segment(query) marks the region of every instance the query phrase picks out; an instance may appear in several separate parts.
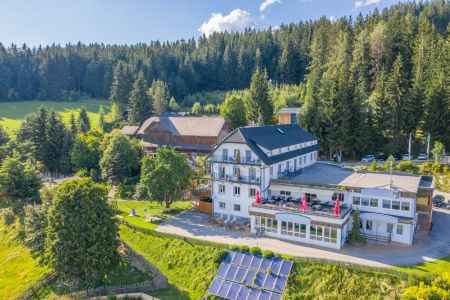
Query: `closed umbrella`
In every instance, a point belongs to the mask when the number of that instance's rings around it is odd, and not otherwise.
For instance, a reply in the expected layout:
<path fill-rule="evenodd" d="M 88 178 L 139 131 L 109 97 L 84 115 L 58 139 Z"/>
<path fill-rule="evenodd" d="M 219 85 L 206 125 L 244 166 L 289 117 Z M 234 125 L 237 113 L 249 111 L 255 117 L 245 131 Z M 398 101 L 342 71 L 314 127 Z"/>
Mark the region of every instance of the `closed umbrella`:
<path fill-rule="evenodd" d="M 335 202 L 334 213 L 334 214 L 336 217 L 340 215 L 340 202 L 338 198 L 337 198 Z"/>
<path fill-rule="evenodd" d="M 302 200 L 301 207 L 302 212 L 305 213 L 307 208 L 307 198 L 305 194 Z"/>
<path fill-rule="evenodd" d="M 258 205 L 262 204 L 261 203 L 260 193 L 258 189 L 256 192 L 256 196 L 255 203 Z"/>

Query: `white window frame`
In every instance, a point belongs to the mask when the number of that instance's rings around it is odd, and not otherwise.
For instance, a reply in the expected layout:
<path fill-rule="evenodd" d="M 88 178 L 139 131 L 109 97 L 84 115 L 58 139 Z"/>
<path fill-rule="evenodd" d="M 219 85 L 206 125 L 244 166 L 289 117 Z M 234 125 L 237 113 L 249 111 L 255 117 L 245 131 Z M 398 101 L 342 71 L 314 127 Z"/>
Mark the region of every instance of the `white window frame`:
<path fill-rule="evenodd" d="M 233 195 L 237 197 L 240 197 L 240 186 L 233 186 Z"/>
<path fill-rule="evenodd" d="M 219 204 L 219 209 L 225 210 L 226 208 L 226 202 L 224 202 L 220 201 Z"/>
<path fill-rule="evenodd" d="M 241 210 L 241 205 L 239 204 L 234 204 L 233 206 L 233 210 L 236 211 L 240 212 Z M 236 209 L 237 208 L 239 209 Z"/>
<path fill-rule="evenodd" d="M 218 186 L 219 194 L 225 194 L 226 190 L 226 188 L 224 184 L 219 184 Z"/>

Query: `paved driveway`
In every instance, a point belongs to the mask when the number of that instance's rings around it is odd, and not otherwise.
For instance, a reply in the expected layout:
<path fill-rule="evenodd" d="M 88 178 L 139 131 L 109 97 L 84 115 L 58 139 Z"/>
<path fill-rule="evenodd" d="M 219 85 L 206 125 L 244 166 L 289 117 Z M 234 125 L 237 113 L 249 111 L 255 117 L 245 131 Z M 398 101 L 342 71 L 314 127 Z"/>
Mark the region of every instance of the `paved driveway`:
<path fill-rule="evenodd" d="M 429 237 L 421 239 L 411 246 L 394 243 L 388 245 L 378 244 L 370 244 L 358 247 L 346 245 L 339 251 L 270 238 L 265 237 L 257 238 L 253 235 L 208 225 L 207 221 L 210 216 L 194 211 L 190 211 L 177 215 L 158 226 L 158 231 L 211 241 L 237 245 L 257 246 L 264 250 L 271 250 L 275 252 L 296 256 L 329 259 L 371 266 L 398 266 L 415 264 L 438 259 L 450 254 L 450 210 L 433 210 L 433 230 Z"/>

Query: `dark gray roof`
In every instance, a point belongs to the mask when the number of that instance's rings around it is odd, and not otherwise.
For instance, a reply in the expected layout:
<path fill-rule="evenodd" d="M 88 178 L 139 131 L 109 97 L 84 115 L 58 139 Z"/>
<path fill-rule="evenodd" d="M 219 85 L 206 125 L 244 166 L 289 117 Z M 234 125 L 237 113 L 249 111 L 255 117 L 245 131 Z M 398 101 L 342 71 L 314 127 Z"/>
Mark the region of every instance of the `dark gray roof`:
<path fill-rule="evenodd" d="M 246 141 L 251 140 L 257 144 L 269 150 L 271 150 L 292 145 L 311 141 L 318 140 L 317 137 L 307 132 L 297 125 L 289 124 L 285 124 L 281 125 L 255 126 L 243 127 L 238 129 Z"/>
<path fill-rule="evenodd" d="M 311 141 L 318 140 L 316 136 L 308 133 L 297 125 L 286 124 L 282 125 L 253 126 L 237 128 L 221 141 L 221 142 L 216 148 L 223 143 L 246 143 L 249 147 L 265 165 L 271 165 L 309 153 L 313 151 L 317 151 L 321 148 L 318 144 L 291 151 L 282 153 L 277 155 L 268 156 L 259 146 L 261 146 L 269 150 L 280 148 Z"/>

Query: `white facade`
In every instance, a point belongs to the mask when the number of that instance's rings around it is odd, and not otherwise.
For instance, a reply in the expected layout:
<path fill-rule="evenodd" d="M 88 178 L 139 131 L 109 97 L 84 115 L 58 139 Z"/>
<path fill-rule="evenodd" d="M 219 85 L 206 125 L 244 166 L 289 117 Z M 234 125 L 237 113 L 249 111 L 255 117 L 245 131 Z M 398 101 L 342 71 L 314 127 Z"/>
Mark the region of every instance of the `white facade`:
<path fill-rule="evenodd" d="M 213 176 L 212 187 L 213 209 L 214 214 L 218 214 L 228 219 L 245 218 L 250 219 L 249 209 L 251 205 L 255 200 L 256 191 L 260 192 L 262 198 L 268 197 L 270 180 L 272 179 L 281 178 L 284 172 L 288 171 L 292 172 L 317 162 L 317 151 L 312 152 L 289 159 L 280 162 L 272 165 L 267 165 L 260 161 L 256 155 L 246 144 L 240 143 L 228 143 L 224 142 L 215 149 L 211 157 L 211 173 Z M 301 148 L 299 144 L 299 148 L 293 147 L 291 151 Z M 238 154 L 241 161 L 237 162 Z M 218 157 L 221 159 L 213 159 Z"/>

